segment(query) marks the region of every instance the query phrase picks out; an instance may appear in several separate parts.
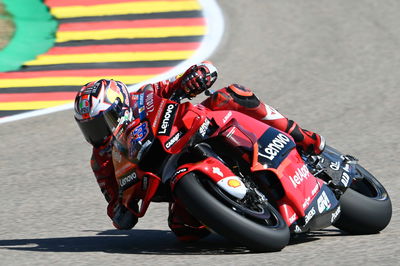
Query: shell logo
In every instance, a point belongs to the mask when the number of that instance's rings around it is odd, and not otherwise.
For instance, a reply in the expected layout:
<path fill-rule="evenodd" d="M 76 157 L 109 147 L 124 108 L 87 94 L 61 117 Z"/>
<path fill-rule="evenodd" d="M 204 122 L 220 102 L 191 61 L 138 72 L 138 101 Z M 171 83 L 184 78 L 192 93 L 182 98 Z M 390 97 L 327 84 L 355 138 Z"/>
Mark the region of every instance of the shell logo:
<path fill-rule="evenodd" d="M 229 179 L 227 183 L 228 185 L 229 186 L 235 188 L 239 187 L 240 185 L 241 187 L 241 182 L 235 179 Z"/>
<path fill-rule="evenodd" d="M 235 176 L 232 176 L 221 179 L 216 184 L 226 192 L 235 197 L 239 199 L 243 199 L 245 196 L 247 192 L 247 188 L 239 178 L 240 177 Z"/>

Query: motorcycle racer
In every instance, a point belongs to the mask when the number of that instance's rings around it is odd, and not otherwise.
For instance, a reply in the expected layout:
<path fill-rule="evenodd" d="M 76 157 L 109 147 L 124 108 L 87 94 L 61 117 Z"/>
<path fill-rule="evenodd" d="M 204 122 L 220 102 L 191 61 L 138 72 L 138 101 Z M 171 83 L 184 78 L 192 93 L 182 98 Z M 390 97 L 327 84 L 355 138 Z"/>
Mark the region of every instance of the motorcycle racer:
<path fill-rule="evenodd" d="M 165 98 L 169 98 L 176 92 L 183 92 L 188 98 L 192 98 L 210 88 L 217 78 L 217 70 L 210 62 L 205 62 L 192 66 L 180 76 L 141 87 L 138 91 L 129 93 L 125 84 L 119 81 L 109 80 L 104 79 L 88 83 L 81 88 L 75 99 L 75 119 L 86 139 L 93 147 L 91 166 L 99 186 L 108 203 L 107 214 L 112 219 L 114 226 L 118 229 L 130 229 L 137 223 L 138 218 L 125 208 L 120 201 L 118 184 L 115 177 L 115 172 L 111 152 L 113 133 L 105 120 L 111 118 L 117 121 L 123 116 L 129 114 L 130 107 L 137 102 L 137 95 L 145 90 L 152 90 L 155 95 Z M 307 154 L 320 154 L 325 144 L 324 138 L 313 132 L 303 129 L 295 122 L 286 118 L 275 109 L 261 101 L 249 88 L 236 84 L 232 84 L 217 91 L 200 104 L 212 110 L 232 110 L 241 112 L 289 134 L 293 137 L 299 150 Z M 183 241 L 193 241 L 208 235 L 209 231 L 183 208 L 178 201 L 169 205 L 169 213 L 168 222 L 169 226 L 179 239 Z M 136 210 L 138 206 L 129 206 Z M 134 201 L 132 205 L 138 205 Z"/>

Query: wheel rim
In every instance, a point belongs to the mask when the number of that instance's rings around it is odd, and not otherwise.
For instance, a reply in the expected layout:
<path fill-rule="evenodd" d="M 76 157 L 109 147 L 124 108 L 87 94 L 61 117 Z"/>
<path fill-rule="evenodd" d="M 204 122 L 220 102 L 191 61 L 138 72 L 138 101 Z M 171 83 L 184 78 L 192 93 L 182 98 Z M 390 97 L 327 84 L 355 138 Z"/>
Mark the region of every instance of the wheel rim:
<path fill-rule="evenodd" d="M 373 199 L 380 200 L 385 200 L 389 197 L 386 191 L 383 186 L 379 183 L 374 176 L 361 166 L 357 164 L 356 169 L 356 174 L 350 187 L 354 190 L 363 195 Z"/>

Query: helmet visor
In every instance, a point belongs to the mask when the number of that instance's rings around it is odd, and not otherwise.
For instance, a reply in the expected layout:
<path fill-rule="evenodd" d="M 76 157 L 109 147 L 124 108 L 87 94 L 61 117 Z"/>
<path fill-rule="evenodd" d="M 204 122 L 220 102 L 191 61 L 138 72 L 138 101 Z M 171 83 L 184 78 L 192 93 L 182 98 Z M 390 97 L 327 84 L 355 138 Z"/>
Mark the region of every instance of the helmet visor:
<path fill-rule="evenodd" d="M 106 139 L 111 135 L 111 132 L 104 120 L 103 114 L 89 120 L 84 120 L 82 121 L 75 118 L 86 140 L 91 144 L 95 146 L 99 146 L 103 144 Z"/>
<path fill-rule="evenodd" d="M 110 132 L 118 139 L 122 136 L 125 130 L 127 125 L 131 122 L 133 118 L 133 114 L 131 108 L 127 107 L 118 99 L 117 99 L 105 113 L 104 111 L 104 116 L 105 122 L 109 128 Z"/>

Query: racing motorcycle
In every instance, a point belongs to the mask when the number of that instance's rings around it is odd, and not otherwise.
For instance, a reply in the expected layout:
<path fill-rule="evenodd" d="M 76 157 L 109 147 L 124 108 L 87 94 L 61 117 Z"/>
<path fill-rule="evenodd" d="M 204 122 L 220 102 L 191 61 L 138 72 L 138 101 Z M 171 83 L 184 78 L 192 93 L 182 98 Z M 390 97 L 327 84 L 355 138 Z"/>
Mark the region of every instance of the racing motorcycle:
<path fill-rule="evenodd" d="M 333 226 L 352 234 L 373 234 L 383 230 L 390 222 L 392 210 L 389 195 L 380 182 L 359 164 L 355 157 L 343 154 L 328 145 L 322 154 L 315 156 L 306 156 L 299 153 L 292 137 L 288 134 L 243 114 L 232 110 L 212 111 L 201 105 L 194 105 L 189 102 L 181 102 L 185 96 L 176 94 L 169 99 L 159 97 L 150 90 L 145 90 L 137 98 L 132 114 L 127 114 L 111 125 L 116 133 L 112 154 L 118 182 L 120 186 L 122 203 L 138 217 L 144 216 L 151 202 L 170 202 L 179 201 L 191 214 L 212 231 L 226 238 L 246 246 L 253 251 L 279 251 L 288 244 L 291 234 L 298 234 Z M 116 107 L 116 113 L 122 111 Z"/>

